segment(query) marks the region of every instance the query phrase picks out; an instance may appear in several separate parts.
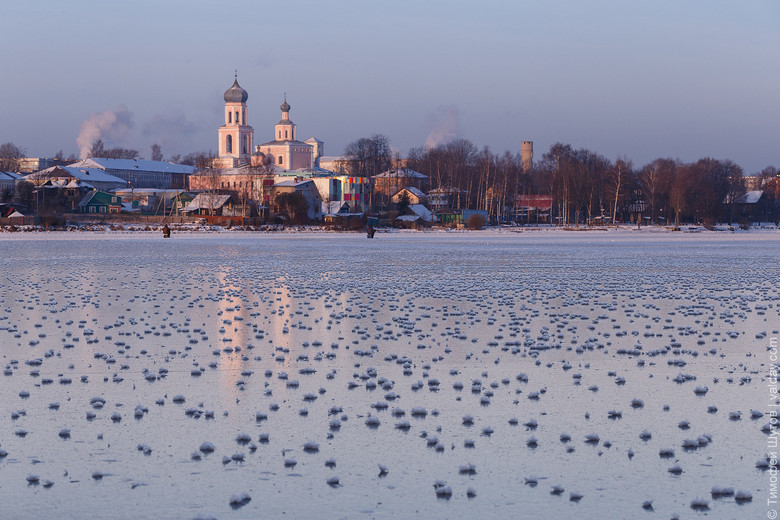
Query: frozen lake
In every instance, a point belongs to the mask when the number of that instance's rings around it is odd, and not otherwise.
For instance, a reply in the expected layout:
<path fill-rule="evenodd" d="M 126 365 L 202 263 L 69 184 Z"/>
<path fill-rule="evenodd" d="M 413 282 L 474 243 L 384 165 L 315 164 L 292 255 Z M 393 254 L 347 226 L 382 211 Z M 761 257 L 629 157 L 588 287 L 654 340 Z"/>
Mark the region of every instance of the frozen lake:
<path fill-rule="evenodd" d="M 780 237 L 776 234 L 489 233 L 384 233 L 369 241 L 364 234 L 178 234 L 168 241 L 153 235 L 51 233 L 0 235 L 0 354 L 0 518 L 66 518 L 642 518 L 651 507 L 657 517 L 766 518 L 769 474 L 755 466 L 767 451 L 769 343 L 780 327 Z M 734 488 L 721 497 L 713 487 Z M 753 500 L 738 500 L 741 490 Z"/>

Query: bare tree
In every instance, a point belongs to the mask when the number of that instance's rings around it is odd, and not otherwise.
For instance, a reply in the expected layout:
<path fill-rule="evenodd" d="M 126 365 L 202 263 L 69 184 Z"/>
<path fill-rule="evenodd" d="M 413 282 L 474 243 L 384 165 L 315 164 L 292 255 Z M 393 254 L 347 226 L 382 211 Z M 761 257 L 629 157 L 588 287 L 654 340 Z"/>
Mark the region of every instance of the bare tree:
<path fill-rule="evenodd" d="M 10 142 L 0 145 L 0 171 L 15 172 L 19 171 L 20 167 L 20 159 L 25 157 L 23 149 Z"/>
<path fill-rule="evenodd" d="M 160 145 L 155 143 L 151 147 L 151 160 L 154 161 L 163 161 L 163 156 Z"/>
<path fill-rule="evenodd" d="M 102 139 L 96 139 L 91 146 L 88 157 L 104 158 L 111 159 L 137 159 L 140 155 L 137 150 L 121 148 L 122 147 L 110 148 L 106 148 Z"/>
<path fill-rule="evenodd" d="M 623 158 L 618 158 L 610 172 L 610 175 L 614 192 L 614 200 L 612 216 L 612 224 L 617 226 L 617 210 L 619 201 L 624 192 L 621 190 L 628 179 L 626 178 L 630 175 L 632 167 L 631 161 Z"/>

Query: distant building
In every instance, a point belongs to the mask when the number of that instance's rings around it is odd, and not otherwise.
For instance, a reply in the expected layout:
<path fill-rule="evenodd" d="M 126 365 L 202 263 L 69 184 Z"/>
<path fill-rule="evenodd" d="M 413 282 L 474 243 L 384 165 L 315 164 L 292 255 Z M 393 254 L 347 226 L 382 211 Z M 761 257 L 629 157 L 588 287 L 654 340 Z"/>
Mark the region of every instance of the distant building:
<path fill-rule="evenodd" d="M 121 197 L 113 194 L 97 190 L 88 192 L 78 205 L 78 210 L 80 213 L 97 214 L 119 214 L 122 208 L 121 201 Z"/>
<path fill-rule="evenodd" d="M 55 166 L 62 166 L 73 161 L 67 161 L 63 159 L 49 158 L 36 158 L 27 157 L 18 159 L 19 163 L 19 172 L 24 173 L 31 173 Z"/>
<path fill-rule="evenodd" d="M 114 190 L 113 193 L 120 196 L 123 202 L 125 209 L 129 208 L 133 211 L 155 214 L 173 214 L 182 210 L 194 197 L 189 192 L 182 190 L 166 190 L 150 188 L 123 188 Z"/>
<path fill-rule="evenodd" d="M 290 180 L 284 181 L 277 183 L 273 186 L 273 193 L 272 198 L 275 202 L 277 196 L 283 193 L 300 193 L 304 198 L 308 204 L 307 217 L 310 220 L 317 220 L 321 218 L 322 200 L 319 192 L 313 180 L 309 179 L 300 181 Z"/>
<path fill-rule="evenodd" d="M 187 189 L 188 177 L 195 171 L 195 167 L 186 165 L 175 164 L 162 161 L 119 159 L 98 158 L 94 157 L 73 163 L 67 166 L 87 170 L 94 169 L 101 170 L 108 174 L 126 181 L 128 186 L 139 188 L 182 189 Z"/>
<path fill-rule="evenodd" d="M 23 178 L 20 174 L 12 172 L 0 172 L 0 197 L 2 197 L 4 191 L 13 194 L 15 190 L 15 183 L 23 179 Z"/>
<path fill-rule="evenodd" d="M 428 191 L 428 203 L 430 207 L 436 211 L 455 209 L 459 209 L 466 205 L 467 200 L 467 191 L 453 187 L 443 187 Z"/>
<path fill-rule="evenodd" d="M 545 222 L 550 222 L 551 213 L 553 204 L 553 197 L 549 195 L 517 195 L 515 200 L 516 214 L 517 219 L 523 222 L 532 222 L 536 223 Z"/>
<path fill-rule="evenodd" d="M 428 201 L 428 196 L 415 187 L 409 187 L 402 189 L 391 197 L 391 202 L 396 204 L 400 203 L 404 196 L 407 196 L 408 204 L 413 205 L 424 204 Z"/>
<path fill-rule="evenodd" d="M 414 187 L 424 192 L 429 188 L 429 177 L 419 172 L 405 168 L 387 170 L 373 177 L 375 194 L 381 195 L 390 196 L 407 187 Z"/>
<path fill-rule="evenodd" d="M 348 175 L 350 171 L 350 167 L 352 160 L 344 156 L 321 156 L 319 159 L 319 166 L 324 169 L 331 171 L 339 175 Z"/>

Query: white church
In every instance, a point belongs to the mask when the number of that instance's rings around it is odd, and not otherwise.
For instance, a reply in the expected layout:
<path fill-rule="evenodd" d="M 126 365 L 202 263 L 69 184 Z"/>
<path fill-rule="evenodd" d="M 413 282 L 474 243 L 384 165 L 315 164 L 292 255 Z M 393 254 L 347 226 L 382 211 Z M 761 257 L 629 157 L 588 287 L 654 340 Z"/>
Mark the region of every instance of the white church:
<path fill-rule="evenodd" d="M 317 167 L 324 150 L 324 142 L 313 137 L 302 142 L 297 140 L 297 126 L 290 119 L 289 115 L 291 107 L 285 98 L 281 106 L 282 118 L 274 127 L 273 139 L 258 145 L 254 145 L 254 129 L 248 124 L 246 103 L 248 98 L 248 93 L 238 83 L 236 74 L 233 85 L 224 93 L 225 108 L 224 113 L 224 124 L 218 128 L 218 158 L 214 160 L 213 167 L 226 169 L 249 165 L 273 164 L 278 170 L 295 170 Z"/>

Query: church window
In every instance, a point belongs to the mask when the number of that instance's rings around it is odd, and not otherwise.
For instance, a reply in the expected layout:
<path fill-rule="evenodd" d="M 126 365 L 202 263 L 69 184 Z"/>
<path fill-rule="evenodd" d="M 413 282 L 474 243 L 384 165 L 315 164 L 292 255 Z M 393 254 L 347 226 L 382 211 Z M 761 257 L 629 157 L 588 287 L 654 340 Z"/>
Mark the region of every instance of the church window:
<path fill-rule="evenodd" d="M 232 137 L 233 136 L 229 135 L 226 138 L 226 153 L 232 153 L 233 151 L 232 141 Z"/>
<path fill-rule="evenodd" d="M 281 131 L 279 131 L 278 134 L 278 138 L 281 139 Z"/>
<path fill-rule="evenodd" d="M 231 124 L 232 122 L 232 112 L 228 112 L 228 124 Z"/>
<path fill-rule="evenodd" d="M 283 156 L 280 155 L 278 159 L 278 164 L 283 164 Z"/>
<path fill-rule="evenodd" d="M 243 154 L 247 154 L 248 152 L 248 138 L 247 136 L 243 136 L 242 147 L 242 152 Z"/>
<path fill-rule="evenodd" d="M 289 131 L 285 130 L 285 139 L 289 138 L 288 137 L 288 132 Z"/>
<path fill-rule="evenodd" d="M 237 110 L 235 113 L 235 119 L 237 124 L 240 124 L 239 116 L 239 112 Z"/>

